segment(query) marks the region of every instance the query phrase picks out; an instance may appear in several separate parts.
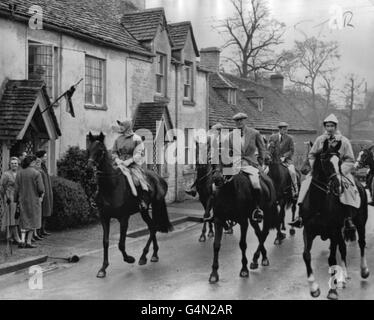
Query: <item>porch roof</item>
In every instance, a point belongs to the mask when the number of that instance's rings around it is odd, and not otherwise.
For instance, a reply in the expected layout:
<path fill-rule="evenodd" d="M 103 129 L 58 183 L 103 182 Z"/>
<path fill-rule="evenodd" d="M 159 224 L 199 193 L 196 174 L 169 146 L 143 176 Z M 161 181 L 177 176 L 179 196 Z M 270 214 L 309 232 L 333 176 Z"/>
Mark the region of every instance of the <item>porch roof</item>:
<path fill-rule="evenodd" d="M 21 134 L 28 126 L 36 109 L 35 105 L 39 100 L 39 108 L 43 110 L 49 106 L 50 102 L 44 81 L 38 80 L 8 80 L 5 86 L 5 89 L 0 101 L 0 140 L 17 140 L 22 139 Z M 53 109 L 51 108 L 43 114 L 43 121 L 50 123 L 46 126 L 51 129 L 52 139 L 62 135 Z"/>

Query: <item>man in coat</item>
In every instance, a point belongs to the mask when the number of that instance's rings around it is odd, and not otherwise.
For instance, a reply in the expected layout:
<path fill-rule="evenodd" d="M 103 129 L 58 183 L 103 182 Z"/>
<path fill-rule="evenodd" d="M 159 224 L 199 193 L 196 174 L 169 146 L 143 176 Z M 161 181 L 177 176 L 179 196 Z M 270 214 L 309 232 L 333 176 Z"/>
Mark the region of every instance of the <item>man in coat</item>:
<path fill-rule="evenodd" d="M 245 120 L 249 117 L 243 113 L 238 113 L 233 118 L 236 124 L 236 128 L 240 130 L 241 134 L 241 139 L 239 143 L 235 139 L 235 135 L 232 131 L 229 136 L 229 145 L 232 149 L 233 161 L 233 175 L 242 171 L 248 175 L 254 190 L 255 209 L 252 214 L 252 218 L 256 221 L 262 221 L 263 217 L 263 212 L 260 208 L 261 193 L 260 176 L 260 172 L 264 159 L 266 151 L 264 140 L 259 131 L 256 130 L 246 125 Z M 235 155 L 241 155 L 238 157 Z"/>
<path fill-rule="evenodd" d="M 42 227 L 39 231 L 38 237 L 42 237 L 50 235 L 46 230 L 46 222 L 48 218 L 52 215 L 53 207 L 53 195 L 51 179 L 46 166 L 47 160 L 47 152 L 44 150 L 40 150 L 35 153 L 37 158 L 36 163 L 36 168 L 41 172 L 44 186 L 45 190 L 45 194 L 43 199 L 42 208 Z"/>
<path fill-rule="evenodd" d="M 45 191 L 41 173 L 34 168 L 36 159 L 36 157 L 30 155 L 25 157 L 21 167 L 24 169 L 19 171 L 16 177 L 14 200 L 20 207 L 20 218 L 21 238 L 22 242 L 20 245 L 21 248 L 36 248 L 31 243 L 34 231 L 41 228 L 42 202 Z"/>
<path fill-rule="evenodd" d="M 288 135 L 288 123 L 284 122 L 280 122 L 278 126 L 279 132 L 270 136 L 269 140 L 269 144 L 273 144 L 276 149 L 280 159 L 279 159 L 284 166 L 287 167 L 291 177 L 293 187 L 292 190 L 293 196 L 296 197 L 298 193 L 298 186 L 297 175 L 295 167 L 292 160 L 294 153 L 294 142 L 292 136 Z"/>

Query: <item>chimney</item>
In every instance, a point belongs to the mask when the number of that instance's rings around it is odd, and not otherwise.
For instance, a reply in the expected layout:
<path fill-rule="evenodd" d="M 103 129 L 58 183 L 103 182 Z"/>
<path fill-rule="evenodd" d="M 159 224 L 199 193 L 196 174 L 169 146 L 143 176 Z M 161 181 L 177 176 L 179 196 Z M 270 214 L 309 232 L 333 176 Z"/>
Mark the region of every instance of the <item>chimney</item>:
<path fill-rule="evenodd" d="M 284 76 L 281 74 L 277 73 L 270 76 L 270 81 L 271 85 L 274 89 L 280 91 L 278 92 L 283 92 L 284 80 Z"/>
<path fill-rule="evenodd" d="M 201 65 L 214 72 L 219 72 L 220 60 L 220 54 L 221 50 L 217 47 L 210 47 L 208 48 L 204 48 L 200 50 L 200 65 Z"/>

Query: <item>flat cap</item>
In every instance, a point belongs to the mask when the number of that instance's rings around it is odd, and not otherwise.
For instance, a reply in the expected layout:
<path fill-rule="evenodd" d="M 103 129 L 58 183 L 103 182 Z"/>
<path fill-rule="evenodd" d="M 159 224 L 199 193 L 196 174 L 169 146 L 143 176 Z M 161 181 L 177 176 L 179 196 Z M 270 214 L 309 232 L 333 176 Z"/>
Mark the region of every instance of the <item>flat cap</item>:
<path fill-rule="evenodd" d="M 246 119 L 248 118 L 247 114 L 243 113 L 239 113 L 233 116 L 233 120 L 237 121 L 236 120 Z"/>
<path fill-rule="evenodd" d="M 278 127 L 279 128 L 283 127 L 287 127 L 290 125 L 288 123 L 284 122 L 279 122 Z"/>

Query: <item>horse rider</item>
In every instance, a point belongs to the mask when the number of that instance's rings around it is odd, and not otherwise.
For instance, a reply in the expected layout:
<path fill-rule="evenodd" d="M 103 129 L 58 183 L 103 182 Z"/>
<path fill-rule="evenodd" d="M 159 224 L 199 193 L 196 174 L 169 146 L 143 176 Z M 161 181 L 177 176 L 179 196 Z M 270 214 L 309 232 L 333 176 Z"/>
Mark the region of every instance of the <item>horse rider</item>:
<path fill-rule="evenodd" d="M 149 190 L 149 186 L 142 168 L 141 167 L 145 150 L 144 144 L 140 136 L 139 136 L 133 132 L 133 125 L 132 120 L 128 119 L 121 121 L 117 121 L 119 127 L 118 131 L 120 135 L 115 141 L 112 150 L 112 154 L 115 165 L 118 167 L 128 180 L 133 196 L 139 197 L 140 202 L 139 207 L 140 211 L 146 210 L 147 206 L 145 198 Z M 141 191 L 139 195 L 138 194 L 137 187 L 140 187 Z"/>
<path fill-rule="evenodd" d="M 280 122 L 278 125 L 279 132 L 270 136 L 269 140 L 269 144 L 273 144 L 279 152 L 279 156 L 282 164 L 287 168 L 291 177 L 292 183 L 292 191 L 293 197 L 296 197 L 298 193 L 298 186 L 297 175 L 295 167 L 292 160 L 294 153 L 294 142 L 292 136 L 288 135 L 288 130 L 289 124 L 285 122 Z"/>
<path fill-rule="evenodd" d="M 212 159 L 214 158 L 215 159 L 219 152 L 217 148 L 219 144 L 219 139 L 221 131 L 223 127 L 222 123 L 217 123 L 211 127 L 211 129 L 210 133 L 207 137 L 207 160 L 209 164 L 212 164 Z M 189 189 L 185 191 L 188 195 L 190 195 L 194 197 L 197 195 L 197 180 L 196 178 L 194 182 L 192 185 Z"/>
<path fill-rule="evenodd" d="M 233 120 L 235 121 L 236 128 L 241 131 L 241 139 L 240 144 L 235 143 L 233 131 L 229 134 L 229 144 L 232 149 L 234 157 L 233 169 L 234 169 L 233 173 L 238 173 L 241 171 L 248 174 L 251 183 L 254 190 L 255 209 L 252 214 L 253 220 L 261 222 L 263 218 L 263 212 L 260 208 L 261 193 L 260 176 L 260 171 L 262 167 L 266 151 L 264 140 L 259 131 L 252 128 L 245 124 L 245 120 L 249 117 L 244 113 L 239 113 L 233 116 Z M 239 144 L 241 146 L 240 151 L 236 149 Z M 235 156 L 239 154 L 240 156 L 236 161 Z M 256 156 L 256 148 L 258 152 Z"/>
<path fill-rule="evenodd" d="M 354 179 L 351 173 L 354 166 L 355 160 L 352 147 L 350 141 L 339 132 L 338 127 L 339 121 L 335 115 L 331 113 L 323 122 L 325 133 L 317 138 L 309 153 L 308 158 L 310 163 L 311 171 L 306 177 L 301 186 L 297 203 L 300 207 L 309 189 L 312 179 L 312 172 L 317 153 L 323 148 L 324 142 L 328 139 L 330 144 L 336 141 L 341 141 L 342 143 L 339 152 L 340 158 L 342 162 L 341 167 L 342 174 L 351 181 L 351 185 L 357 192 L 353 192 L 349 188 L 345 188 L 340 198 L 340 201 L 351 206 L 360 207 L 356 204 L 360 199 L 356 185 L 354 183 Z M 352 210 L 346 210 L 347 212 L 345 219 L 345 227 L 349 230 L 355 230 L 355 226 L 352 221 Z M 297 218 L 289 224 L 294 227 L 301 228 L 303 225 L 302 211 Z"/>

